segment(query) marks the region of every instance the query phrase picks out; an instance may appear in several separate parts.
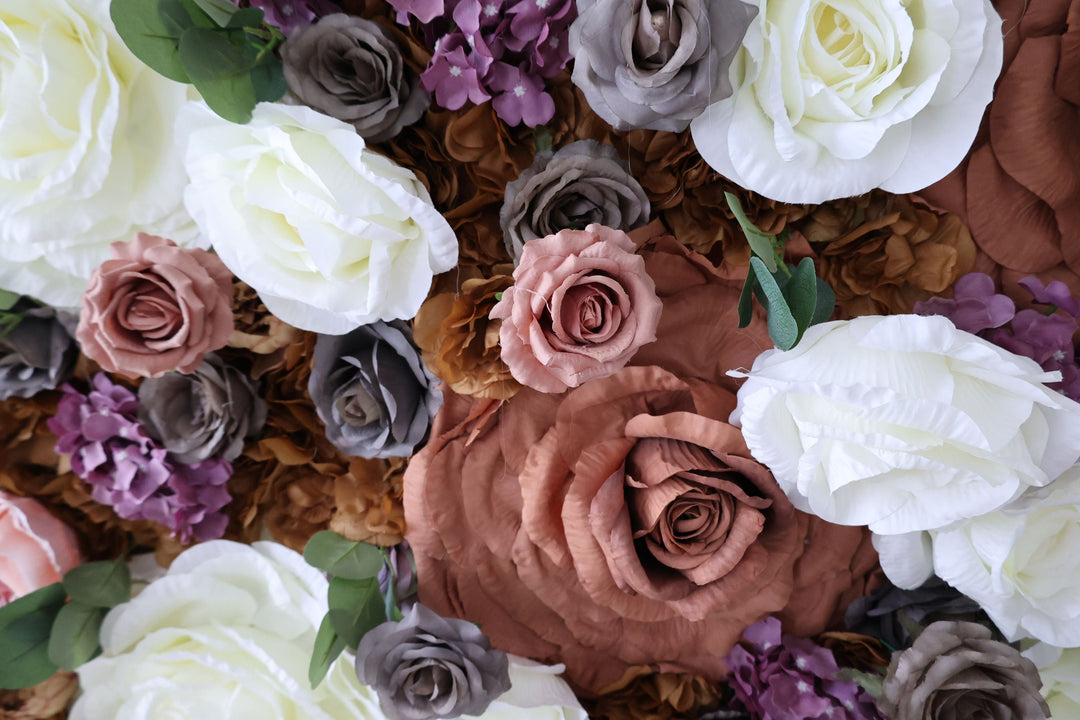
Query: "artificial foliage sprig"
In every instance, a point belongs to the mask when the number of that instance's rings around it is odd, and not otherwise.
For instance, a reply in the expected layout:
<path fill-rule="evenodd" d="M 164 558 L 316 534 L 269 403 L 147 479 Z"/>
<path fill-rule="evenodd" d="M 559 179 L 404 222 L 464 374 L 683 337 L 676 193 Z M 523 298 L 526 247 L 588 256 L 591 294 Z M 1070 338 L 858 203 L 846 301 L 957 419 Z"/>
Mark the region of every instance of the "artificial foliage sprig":
<path fill-rule="evenodd" d="M 770 338 L 779 349 L 788 350 L 795 346 L 809 326 L 825 321 L 830 317 L 835 306 L 835 293 L 827 283 L 817 276 L 813 260 L 808 257 L 802 259 L 797 266 L 783 261 L 784 248 L 788 235 L 786 230 L 778 236 L 762 232 L 746 216 L 737 197 L 730 193 L 725 193 L 727 203 L 748 240 L 752 253 L 748 275 L 740 295 L 738 308 L 740 328 L 747 327 L 752 319 L 752 305 L 754 296 L 766 311 Z"/>
<path fill-rule="evenodd" d="M 194 85 L 209 107 L 224 119 L 239 123 L 249 122 L 257 102 L 280 100 L 287 90 L 281 61 L 274 52 L 285 38 L 278 29 L 265 23 L 263 11 L 257 8 L 239 8 L 227 0 L 111 0 L 110 13 L 120 37 L 136 57 L 158 73 L 173 80 Z"/>

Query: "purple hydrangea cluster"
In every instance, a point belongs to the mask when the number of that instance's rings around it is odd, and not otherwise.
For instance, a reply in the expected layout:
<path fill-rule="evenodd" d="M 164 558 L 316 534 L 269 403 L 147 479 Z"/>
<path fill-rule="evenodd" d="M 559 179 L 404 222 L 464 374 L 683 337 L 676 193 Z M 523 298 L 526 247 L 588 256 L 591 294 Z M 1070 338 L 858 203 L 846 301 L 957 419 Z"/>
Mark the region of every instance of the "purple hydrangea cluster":
<path fill-rule="evenodd" d="M 780 620 L 770 617 L 747 628 L 743 635 L 743 643 L 734 647 L 723 659 L 731 672 L 728 681 L 738 701 L 754 720 L 879 720 L 883 718 L 871 696 L 854 682 L 836 679 L 839 668 L 831 651 L 808 639 L 782 634 Z"/>
<path fill-rule="evenodd" d="M 420 81 L 441 107 L 456 110 L 469 101 L 479 104 L 490 99 L 498 116 L 512 127 L 523 122 L 530 127 L 544 124 L 554 116 L 554 100 L 546 90 L 546 80 L 555 77 L 569 62 L 568 31 L 577 14 L 574 0 L 388 0 L 398 12 L 398 22 L 408 24 L 410 15 L 419 20 L 428 41 L 434 48 L 433 56 Z"/>
<path fill-rule="evenodd" d="M 91 486 L 91 496 L 98 502 L 111 506 L 120 517 L 133 520 L 145 519 L 167 525 L 184 544 L 194 539 L 201 541 L 222 537 L 229 518 L 221 509 L 232 499 L 225 485 L 232 473 L 232 464 L 217 458 L 190 465 L 175 462 L 168 453 L 147 434 L 137 420 L 138 400 L 130 390 L 112 382 L 104 372 L 93 376 L 91 389 L 86 395 L 66 385 L 55 416 L 48 421 L 48 426 L 59 438 L 56 447 L 57 452 L 69 454 L 73 471 Z"/>
<path fill-rule="evenodd" d="M 1062 372 L 1062 381 L 1048 385 L 1074 400 L 1080 401 L 1080 367 L 1077 362 L 1073 338 L 1079 326 L 1077 320 L 1080 315 L 1080 302 L 1072 296 L 1067 286 L 1059 281 L 1051 281 L 1046 287 L 1034 276 L 1025 277 L 1018 284 L 1032 294 L 1035 303 L 1045 306 L 1045 310 L 1025 309 L 1017 312 L 1014 303 L 1009 297 L 997 293 L 993 279 L 984 273 L 969 273 L 956 281 L 953 299 L 935 298 L 915 304 L 915 313 L 922 315 L 942 315 L 949 318 L 959 329 L 976 334 L 1006 350 L 1032 359 L 1045 370 Z"/>
<path fill-rule="evenodd" d="M 311 24 L 318 18 L 324 15 L 341 12 L 341 8 L 329 0 L 250 0 L 250 6 L 263 10 L 266 23 L 276 27 L 281 30 L 284 35 L 288 36 L 297 28 Z M 232 0 L 234 4 L 239 4 L 239 0 Z"/>

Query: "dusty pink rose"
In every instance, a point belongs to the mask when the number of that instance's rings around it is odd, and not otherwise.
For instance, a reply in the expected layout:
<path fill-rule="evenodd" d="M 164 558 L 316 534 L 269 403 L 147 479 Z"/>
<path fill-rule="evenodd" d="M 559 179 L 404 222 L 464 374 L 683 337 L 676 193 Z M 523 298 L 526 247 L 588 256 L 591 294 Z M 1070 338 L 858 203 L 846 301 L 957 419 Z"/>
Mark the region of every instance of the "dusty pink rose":
<path fill-rule="evenodd" d="M 506 290 L 489 317 L 502 320 L 500 336 L 502 356 L 515 380 L 540 392 L 559 393 L 595 378 L 609 376 L 624 366 L 641 346 L 654 342 L 662 306 L 642 258 L 635 254 L 635 244 L 624 232 L 593 223 L 584 230 L 566 230 L 525 243 L 518 267 L 514 270 L 514 286 Z"/>
<path fill-rule="evenodd" d="M 33 499 L 16 497 L 0 491 L 0 606 L 47 585 L 60 581 L 64 573 L 80 563 L 77 539 L 73 531 L 54 517 L 39 503 Z"/>
<path fill-rule="evenodd" d="M 180 248 L 167 239 L 142 233 L 129 243 L 113 243 L 113 259 L 104 262 L 94 273 L 84 296 L 77 337 L 84 353 L 108 371 L 133 376 L 158 377 L 171 370 L 187 373 L 198 367 L 207 353 L 225 346 L 233 329 L 232 300 L 232 275 L 217 257 L 203 250 Z"/>

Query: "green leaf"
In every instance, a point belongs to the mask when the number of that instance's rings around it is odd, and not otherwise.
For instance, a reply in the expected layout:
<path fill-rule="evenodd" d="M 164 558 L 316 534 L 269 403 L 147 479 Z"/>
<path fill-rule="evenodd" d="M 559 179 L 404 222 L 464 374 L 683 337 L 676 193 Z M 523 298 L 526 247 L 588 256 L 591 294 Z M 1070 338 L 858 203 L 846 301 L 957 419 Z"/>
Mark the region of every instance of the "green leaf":
<path fill-rule="evenodd" d="M 310 564 L 336 577 L 351 580 L 363 580 L 377 576 L 383 564 L 382 553 L 378 547 L 367 543 L 349 541 L 333 531 L 322 531 L 312 536 L 304 550 L 304 558 Z"/>
<path fill-rule="evenodd" d="M 817 297 L 817 279 L 813 259 L 806 257 L 801 260 L 794 273 L 788 288 L 785 293 L 789 300 L 789 305 L 798 326 L 800 339 L 802 334 L 812 321 L 816 307 Z"/>
<path fill-rule="evenodd" d="M 751 222 L 745 214 L 737 197 L 731 193 L 725 192 L 725 197 L 729 208 L 746 236 L 752 250 L 765 264 L 770 273 L 775 273 L 777 269 L 774 247 L 775 240 L 774 236 L 764 233 Z"/>
<path fill-rule="evenodd" d="M 251 70 L 251 77 L 254 87 L 257 102 L 275 102 L 283 97 L 288 90 L 288 86 L 284 76 L 282 61 L 275 54 L 267 53 L 262 61 Z"/>
<path fill-rule="evenodd" d="M 751 323 L 753 315 L 753 293 L 756 282 L 756 273 L 752 265 L 748 273 L 740 294 L 738 305 L 739 328 L 745 328 Z"/>
<path fill-rule="evenodd" d="M 0 290 L 0 311 L 9 311 L 16 303 L 20 299 L 21 295 L 4 290 Z"/>
<path fill-rule="evenodd" d="M 553 135 L 546 126 L 540 125 L 534 129 L 534 147 L 537 154 L 552 150 L 553 146 Z"/>
<path fill-rule="evenodd" d="M 184 9 L 190 19 L 192 24 L 189 26 L 214 29 L 219 27 L 209 15 L 201 9 L 195 0 L 168 0 L 171 2 L 178 2 Z M 160 2 L 165 0 L 158 0 Z"/>
<path fill-rule="evenodd" d="M 61 609 L 55 619 L 48 645 L 48 659 L 64 670 L 74 670 L 100 653 L 99 631 L 107 610 L 101 607 L 95 607 L 72 600 Z"/>
<path fill-rule="evenodd" d="M 115 560 L 86 563 L 71 570 L 64 576 L 63 583 L 65 590 L 73 600 L 92 607 L 109 608 L 130 600 L 131 586 L 131 576 L 127 565 L 121 557 Z"/>
<path fill-rule="evenodd" d="M 202 10 L 220 27 L 224 27 L 228 26 L 233 16 L 238 10 L 237 6 L 232 4 L 229 0 L 191 0 Z"/>
<path fill-rule="evenodd" d="M 323 619 L 318 630 L 309 667 L 309 680 L 313 691 L 322 682 L 333 663 L 346 647 L 346 643 L 335 631 L 328 612 Z"/>
<path fill-rule="evenodd" d="M 761 290 L 768 303 L 768 325 L 770 337 L 776 346 L 782 350 L 788 350 L 795 345 L 799 336 L 798 326 L 783 294 L 772 274 L 768 272 L 764 262 L 756 257 L 751 257 L 751 266 L 754 267 Z"/>
<path fill-rule="evenodd" d="M 849 681 L 854 682 L 866 691 L 872 697 L 876 699 L 880 698 L 883 693 L 883 682 L 884 678 L 875 674 L 857 670 L 853 668 L 841 668 L 836 674 L 836 679 L 844 681 Z"/>
<path fill-rule="evenodd" d="M 329 608 L 328 615 L 335 631 L 345 642 L 348 647 L 355 648 L 368 631 L 386 621 L 384 603 L 377 578 L 370 578 L 363 580 L 350 580 L 335 576 L 331 581 L 328 594 Z"/>
<path fill-rule="evenodd" d="M 163 76 L 176 81 L 186 83 L 190 80 L 180 60 L 178 48 L 179 34 L 168 27 L 158 8 L 158 3 L 151 0 L 112 0 L 110 7 L 111 18 L 121 39 L 138 59 Z M 160 0 L 163 8 L 170 0 Z"/>
<path fill-rule="evenodd" d="M 825 280 L 818 277 L 816 283 L 817 297 L 814 314 L 809 323 L 812 325 L 828 321 L 832 314 L 835 307 L 836 298 L 835 293 Z"/>
<path fill-rule="evenodd" d="M 264 21 L 264 14 L 262 10 L 258 8 L 250 7 L 236 10 L 226 25 L 227 28 L 241 28 L 245 27 L 256 28 L 262 28 Z"/>
<path fill-rule="evenodd" d="M 250 71 L 259 52 L 243 42 L 234 43 L 226 33 L 205 28 L 190 28 L 182 34 L 179 46 L 181 60 L 192 82 L 212 110 L 226 120 L 242 124 L 249 122 L 256 102 L 256 92 Z"/>
<path fill-rule="evenodd" d="M 58 670 L 57 665 L 50 660 L 48 654 L 49 635 L 55 618 L 64 604 L 66 595 L 61 583 L 54 583 L 22 597 L 0 608 L 0 689 L 21 689 L 30 687 L 44 681 Z"/>

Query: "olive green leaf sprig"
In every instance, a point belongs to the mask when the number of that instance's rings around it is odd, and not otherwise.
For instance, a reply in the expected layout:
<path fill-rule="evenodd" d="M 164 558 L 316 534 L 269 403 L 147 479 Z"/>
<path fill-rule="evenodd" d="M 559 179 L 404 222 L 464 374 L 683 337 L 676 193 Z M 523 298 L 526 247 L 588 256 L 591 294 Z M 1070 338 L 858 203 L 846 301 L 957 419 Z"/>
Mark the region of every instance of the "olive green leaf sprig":
<path fill-rule="evenodd" d="M 284 40 L 284 35 L 276 28 L 265 23 L 262 9 L 240 8 L 228 0 L 111 0 L 110 13 L 120 37 L 137 58 L 162 75 L 178 82 L 193 84 L 211 109 L 223 118 L 236 123 L 246 123 L 251 119 L 253 108 L 258 102 L 279 100 L 287 90 L 281 62 L 274 51 Z"/>
<path fill-rule="evenodd" d="M 828 320 L 835 306 L 835 293 L 827 283 L 817 276 L 813 260 L 809 257 L 803 258 L 797 266 L 783 261 L 783 251 L 788 235 L 786 230 L 778 236 L 764 233 L 747 218 L 737 197 L 730 193 L 725 193 L 727 203 L 748 240 L 752 253 L 748 275 L 741 292 L 738 308 L 740 328 L 748 327 L 752 319 L 752 304 L 754 296 L 766 311 L 770 338 L 779 349 L 788 350 L 795 346 L 809 326 Z"/>
<path fill-rule="evenodd" d="M 18 294 L 0 289 L 0 340 L 4 337 L 20 324 L 25 314 L 14 310 L 15 306 L 22 297 Z"/>
<path fill-rule="evenodd" d="M 363 636 L 370 630 L 386 621 L 397 621 L 402 619 L 395 596 L 395 567 L 389 556 L 389 549 L 362 542 L 351 541 L 332 531 L 322 531 L 313 535 L 304 549 L 304 558 L 311 565 L 330 575 L 328 598 L 329 609 L 318 629 L 313 653 L 309 666 L 309 680 L 313 689 L 319 685 L 336 659 L 345 648 L 355 650 Z M 385 565 L 390 574 L 385 596 L 380 588 L 378 574 Z"/>
<path fill-rule="evenodd" d="M 99 633 L 103 620 L 109 609 L 130 599 L 131 578 L 125 557 L 114 560 L 86 563 L 67 572 L 61 581 L 36 590 L 0 608 L 0 689 L 24 689 L 44 681 L 60 669 L 73 670 L 101 653 Z"/>

